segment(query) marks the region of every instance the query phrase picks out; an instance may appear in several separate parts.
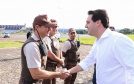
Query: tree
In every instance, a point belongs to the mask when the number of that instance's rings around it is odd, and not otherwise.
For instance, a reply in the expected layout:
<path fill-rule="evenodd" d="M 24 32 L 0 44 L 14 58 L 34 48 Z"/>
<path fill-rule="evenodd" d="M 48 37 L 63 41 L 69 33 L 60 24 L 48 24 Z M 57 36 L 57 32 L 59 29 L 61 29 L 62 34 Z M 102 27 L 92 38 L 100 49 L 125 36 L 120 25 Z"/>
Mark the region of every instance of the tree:
<path fill-rule="evenodd" d="M 77 32 L 76 30 L 77 34 L 87 34 L 89 32 L 86 30 L 77 30 Z"/>
<path fill-rule="evenodd" d="M 128 29 L 130 28 L 125 28 L 123 29 L 122 29 L 118 32 L 125 34 L 132 34 L 133 32 L 133 30 Z"/>

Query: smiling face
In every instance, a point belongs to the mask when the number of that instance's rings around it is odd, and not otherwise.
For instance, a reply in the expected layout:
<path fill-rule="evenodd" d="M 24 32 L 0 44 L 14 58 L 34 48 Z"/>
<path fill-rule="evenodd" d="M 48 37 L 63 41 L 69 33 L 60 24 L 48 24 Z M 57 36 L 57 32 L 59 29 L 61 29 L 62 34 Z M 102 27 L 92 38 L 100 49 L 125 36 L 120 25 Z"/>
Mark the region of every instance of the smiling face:
<path fill-rule="evenodd" d="M 57 27 L 56 26 L 52 28 L 51 27 L 50 36 L 54 36 L 57 32 Z"/>
<path fill-rule="evenodd" d="M 94 15 L 90 14 L 92 15 L 89 15 L 86 21 L 85 29 L 86 27 L 88 30 L 88 35 L 95 36 L 95 35 L 97 31 L 97 21 L 95 22 L 93 22 L 92 17 Z"/>
<path fill-rule="evenodd" d="M 42 38 L 45 38 L 43 37 L 48 36 L 49 32 L 50 32 L 51 28 L 43 26 L 38 26 L 37 28 L 39 33 Z"/>

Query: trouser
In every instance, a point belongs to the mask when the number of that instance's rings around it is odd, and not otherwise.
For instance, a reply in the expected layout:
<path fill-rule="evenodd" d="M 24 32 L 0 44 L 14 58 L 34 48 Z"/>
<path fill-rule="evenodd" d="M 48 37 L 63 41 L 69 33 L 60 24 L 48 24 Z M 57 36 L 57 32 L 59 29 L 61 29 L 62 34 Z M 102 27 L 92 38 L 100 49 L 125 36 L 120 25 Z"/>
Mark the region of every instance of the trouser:
<path fill-rule="evenodd" d="M 74 84 L 75 80 L 77 76 L 77 73 L 75 73 L 73 74 L 66 79 L 64 80 L 64 84 Z M 77 63 L 68 63 L 64 66 L 68 69 L 69 69 L 75 66 L 76 66 Z"/>
<path fill-rule="evenodd" d="M 96 84 L 96 64 L 94 64 L 94 70 L 92 83 L 95 84 Z"/>
<path fill-rule="evenodd" d="M 56 68 L 57 64 L 54 64 L 50 63 L 46 65 L 46 69 L 47 71 L 51 71 L 55 72 L 56 70 Z M 56 84 L 56 79 L 54 78 L 50 79 L 44 79 L 42 84 Z"/>
<path fill-rule="evenodd" d="M 19 84 L 42 84 L 42 80 L 36 81 L 35 83 L 28 81 L 25 80 L 21 78 L 20 77 Z"/>

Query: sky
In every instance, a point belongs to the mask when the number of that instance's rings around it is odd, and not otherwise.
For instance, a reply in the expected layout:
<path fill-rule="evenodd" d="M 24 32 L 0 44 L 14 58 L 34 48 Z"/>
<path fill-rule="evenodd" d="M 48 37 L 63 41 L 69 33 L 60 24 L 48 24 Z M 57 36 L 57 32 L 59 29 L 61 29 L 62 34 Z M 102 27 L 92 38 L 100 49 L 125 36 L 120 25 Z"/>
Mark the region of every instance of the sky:
<path fill-rule="evenodd" d="M 116 29 L 120 29 L 127 28 L 134 29 L 134 4 L 133 6 L 134 0 L 0 0 L 0 25 L 14 25 L 19 24 L 17 25 L 22 25 L 26 24 L 26 27 L 32 27 L 32 25 L 34 18 L 38 15 L 43 14 L 47 14 L 49 19 L 56 19 L 58 22 L 59 28 L 73 28 L 80 29 L 85 28 L 86 20 L 88 16 L 87 12 L 90 10 L 100 9 L 104 9 L 107 11 L 109 18 L 110 26 L 114 26 Z"/>

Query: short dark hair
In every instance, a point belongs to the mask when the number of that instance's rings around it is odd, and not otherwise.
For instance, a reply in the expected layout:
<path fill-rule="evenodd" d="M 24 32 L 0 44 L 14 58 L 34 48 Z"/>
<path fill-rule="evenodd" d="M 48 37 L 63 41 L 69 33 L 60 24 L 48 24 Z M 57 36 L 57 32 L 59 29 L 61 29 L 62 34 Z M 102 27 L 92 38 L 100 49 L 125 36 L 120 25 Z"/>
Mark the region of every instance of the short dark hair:
<path fill-rule="evenodd" d="M 30 29 L 31 32 L 33 29 Z"/>
<path fill-rule="evenodd" d="M 116 28 L 113 26 L 108 27 L 114 29 Z"/>
<path fill-rule="evenodd" d="M 101 20 L 102 24 L 103 24 L 104 28 L 108 28 L 109 26 L 109 18 L 107 13 L 106 10 L 102 9 L 96 9 L 98 10 L 94 10 L 88 11 L 88 15 L 92 14 L 93 15 L 92 18 L 93 22 L 96 22 L 97 20 Z"/>

